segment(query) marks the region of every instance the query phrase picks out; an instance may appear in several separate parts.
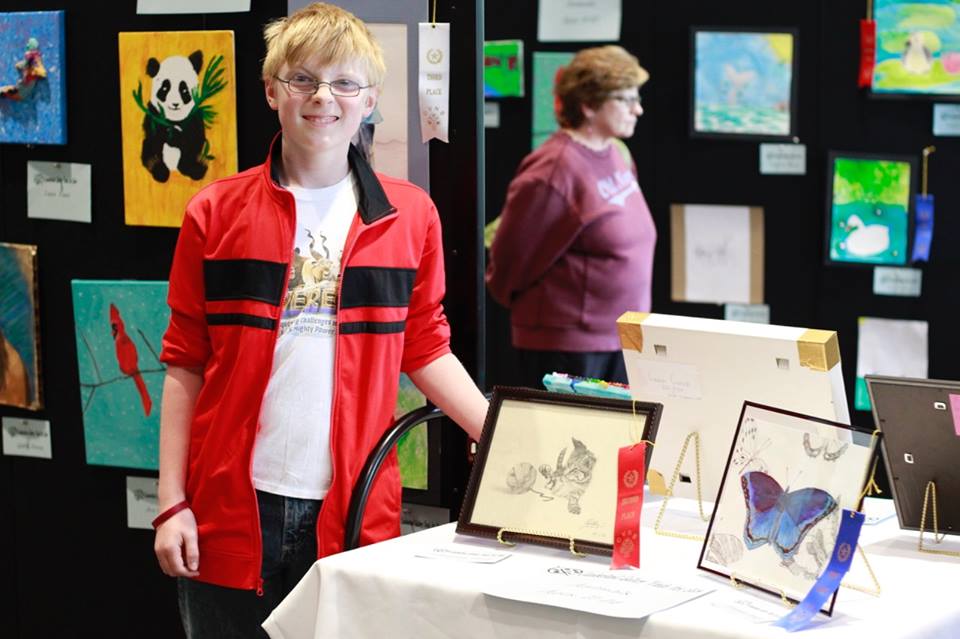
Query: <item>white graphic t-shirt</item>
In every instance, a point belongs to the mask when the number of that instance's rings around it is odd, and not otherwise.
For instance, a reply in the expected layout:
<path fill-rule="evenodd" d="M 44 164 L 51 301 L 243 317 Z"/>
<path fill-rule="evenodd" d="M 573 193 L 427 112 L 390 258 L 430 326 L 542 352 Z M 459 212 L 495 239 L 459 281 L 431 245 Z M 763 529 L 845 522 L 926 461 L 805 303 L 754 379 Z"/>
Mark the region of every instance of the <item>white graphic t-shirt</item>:
<path fill-rule="evenodd" d="M 329 488 L 332 470 L 329 442 L 336 326 L 336 316 L 341 256 L 349 229 L 357 210 L 357 199 L 352 173 L 337 184 L 319 189 L 288 188 L 296 200 L 296 227 L 291 267 L 271 373 L 260 413 L 260 424 L 253 455 L 253 483 L 257 489 L 286 496 L 321 500 Z"/>

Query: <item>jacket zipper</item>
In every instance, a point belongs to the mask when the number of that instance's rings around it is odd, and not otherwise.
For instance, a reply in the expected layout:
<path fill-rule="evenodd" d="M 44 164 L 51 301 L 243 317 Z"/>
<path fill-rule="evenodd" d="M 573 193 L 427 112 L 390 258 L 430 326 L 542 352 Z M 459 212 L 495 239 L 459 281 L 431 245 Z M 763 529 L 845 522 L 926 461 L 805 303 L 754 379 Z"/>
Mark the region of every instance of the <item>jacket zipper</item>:
<path fill-rule="evenodd" d="M 338 401 L 337 384 L 340 374 L 341 351 L 339 342 L 341 334 L 341 318 L 340 309 L 343 275 L 357 241 L 362 233 L 388 220 L 392 220 L 396 215 L 396 211 L 376 221 L 369 225 L 365 225 L 357 212 L 352 223 L 351 232 L 356 225 L 357 229 L 355 233 L 349 233 L 341 258 L 339 269 L 336 302 L 336 323 L 334 372 L 331 390 L 332 394 L 331 407 L 329 444 L 331 460 L 331 473 L 330 488 L 334 485 L 336 474 L 336 469 L 334 444 L 338 425 L 337 415 Z M 323 551 L 323 528 L 321 524 L 326 498 L 320 505 L 317 521 L 317 530 L 318 554 Z"/>

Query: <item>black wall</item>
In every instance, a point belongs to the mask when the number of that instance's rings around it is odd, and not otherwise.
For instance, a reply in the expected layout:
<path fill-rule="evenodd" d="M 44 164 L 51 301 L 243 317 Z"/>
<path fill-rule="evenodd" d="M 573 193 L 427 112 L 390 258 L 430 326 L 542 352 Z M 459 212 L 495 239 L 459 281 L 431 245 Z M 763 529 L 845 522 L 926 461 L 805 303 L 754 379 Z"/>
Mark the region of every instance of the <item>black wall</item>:
<path fill-rule="evenodd" d="M 263 161 L 279 122 L 265 103 L 260 75 L 263 24 L 287 13 L 285 0 L 253 0 L 250 13 L 164 16 L 137 16 L 134 2 L 2 0 L 0 11 L 66 10 L 66 41 L 68 144 L 64 146 L 0 145 L 0 241 L 36 244 L 39 248 L 40 330 L 45 408 L 37 414 L 0 406 L 0 413 L 51 420 L 53 460 L 0 456 L 0 636 L 7 637 L 171 637 L 182 636 L 176 608 L 175 582 L 161 574 L 153 554 L 153 532 L 126 528 L 125 475 L 152 473 L 86 465 L 70 287 L 71 279 L 120 279 L 163 280 L 167 278 L 178 230 L 124 225 L 117 32 L 226 29 L 235 33 L 239 160 L 241 171 Z M 453 348 L 475 376 L 482 370 L 482 316 L 477 207 L 479 147 L 477 120 L 477 32 L 482 0 L 438 7 L 438 20 L 452 22 L 452 56 L 458 71 L 452 82 L 451 144 L 431 143 L 431 190 L 444 223 L 448 286 L 447 311 L 454 330 Z M 30 160 L 92 163 L 93 221 L 90 225 L 26 218 L 26 163 Z M 453 429 L 445 429 L 449 454 L 445 460 L 451 478 L 464 482 L 464 439 Z"/>
<path fill-rule="evenodd" d="M 845 382 L 854 423 L 873 430 L 871 414 L 852 409 L 857 347 L 857 316 L 928 320 L 930 353 L 929 377 L 960 380 L 959 341 L 952 318 L 957 309 L 954 280 L 959 260 L 950 239 L 960 236 L 960 222 L 954 214 L 960 201 L 956 167 L 960 156 L 959 138 L 933 138 L 931 101 L 873 98 L 856 87 L 859 53 L 859 20 L 866 8 L 863 2 L 770 3 L 753 0 L 720 3 L 689 0 L 624 1 L 621 45 L 635 54 L 652 77 L 641 91 L 645 112 L 628 144 L 638 165 L 639 181 L 652 210 L 658 231 L 653 294 L 654 312 L 723 318 L 723 306 L 670 301 L 670 203 L 693 203 L 758 205 L 765 208 L 765 302 L 770 305 L 772 323 L 838 330 Z M 757 142 L 693 139 L 689 135 L 689 26 L 784 27 L 799 29 L 799 139 L 808 148 L 806 176 L 760 176 Z M 827 153 L 831 150 L 907 154 L 920 158 L 921 148 L 932 143 L 938 147 L 930 162 L 929 191 L 936 196 L 937 219 L 931 259 L 923 268 L 923 293 L 921 298 L 898 298 L 872 295 L 872 268 L 824 265 Z M 487 184 L 487 221 L 499 216 L 508 184 L 520 159 L 530 150 L 531 101 L 527 99 L 501 99 L 501 128 L 486 130 Z M 525 74 L 530 88 L 533 51 L 574 51 L 595 43 L 537 43 L 536 4 L 487 0 L 486 39 L 524 39 L 525 43 Z M 487 298 L 488 383 L 509 382 L 514 359 L 509 343 L 509 325 L 507 312 Z"/>

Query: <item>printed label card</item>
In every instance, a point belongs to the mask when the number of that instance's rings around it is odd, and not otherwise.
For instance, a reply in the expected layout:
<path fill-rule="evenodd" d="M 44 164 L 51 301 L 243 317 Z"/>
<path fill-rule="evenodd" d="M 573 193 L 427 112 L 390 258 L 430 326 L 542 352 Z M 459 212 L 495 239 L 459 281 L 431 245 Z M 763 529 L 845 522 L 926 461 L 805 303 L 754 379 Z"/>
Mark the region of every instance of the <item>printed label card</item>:
<path fill-rule="evenodd" d="M 29 218 L 48 219 L 91 223 L 91 165 L 87 164 L 31 161 L 27 163 L 27 213 Z"/>
<path fill-rule="evenodd" d="M 152 521 L 159 515 L 158 494 L 158 478 L 126 476 L 127 524 L 128 528 L 147 529 L 152 529 Z"/>
<path fill-rule="evenodd" d="M 2 446 L 4 455 L 20 456 L 52 459 L 52 451 L 50 429 L 50 422 L 46 420 L 38 420 L 15 417 L 2 417 Z"/>

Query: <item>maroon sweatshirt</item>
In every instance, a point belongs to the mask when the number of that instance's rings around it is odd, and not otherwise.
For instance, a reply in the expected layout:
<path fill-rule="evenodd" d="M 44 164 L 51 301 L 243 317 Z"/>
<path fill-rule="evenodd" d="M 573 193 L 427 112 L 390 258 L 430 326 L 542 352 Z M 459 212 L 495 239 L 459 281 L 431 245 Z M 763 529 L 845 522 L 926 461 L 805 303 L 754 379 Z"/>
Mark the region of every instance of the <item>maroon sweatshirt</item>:
<path fill-rule="evenodd" d="M 511 309 L 512 342 L 515 347 L 534 350 L 579 351 L 613 351 L 621 349 L 615 321 L 624 311 L 649 311 L 656 230 L 650 211 L 636 180 L 635 170 L 612 143 L 603 151 L 590 150 L 559 130 L 521 163 L 509 187 L 501 222 L 491 249 L 485 280 L 493 299 Z"/>

